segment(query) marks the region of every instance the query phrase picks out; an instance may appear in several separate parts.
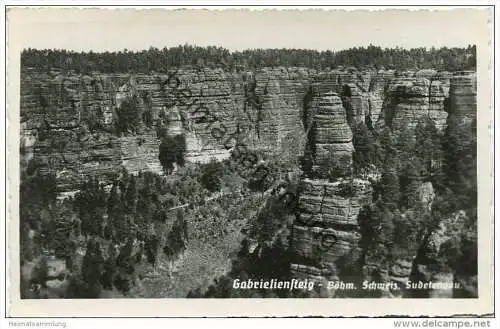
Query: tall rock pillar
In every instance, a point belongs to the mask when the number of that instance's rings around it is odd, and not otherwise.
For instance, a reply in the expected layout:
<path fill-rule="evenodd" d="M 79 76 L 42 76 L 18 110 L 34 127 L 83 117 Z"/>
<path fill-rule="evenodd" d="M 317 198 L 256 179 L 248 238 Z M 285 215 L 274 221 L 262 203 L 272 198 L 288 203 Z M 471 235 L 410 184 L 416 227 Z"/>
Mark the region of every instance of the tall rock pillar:
<path fill-rule="evenodd" d="M 339 268 L 337 263 L 341 259 L 353 259 L 358 250 L 358 242 L 361 237 L 358 231 L 357 217 L 361 207 L 365 200 L 370 200 L 371 192 L 369 185 L 362 181 L 350 179 L 344 174 L 337 176 L 330 170 L 336 161 L 343 158 L 343 172 L 347 173 L 351 166 L 353 146 L 352 141 L 352 133 L 347 123 L 345 110 L 342 106 L 341 100 L 337 94 L 328 93 L 314 101 L 312 110 L 314 117 L 310 134 L 309 147 L 313 148 L 312 157 L 313 166 L 308 178 L 302 179 L 299 200 L 299 212 L 293 226 L 292 239 L 292 248 L 294 255 L 294 260 L 291 266 L 292 276 L 296 278 L 306 278 L 316 282 L 315 286 L 320 295 L 326 297 L 331 297 L 335 295 L 335 289 L 327 289 L 328 281 L 339 281 Z"/>

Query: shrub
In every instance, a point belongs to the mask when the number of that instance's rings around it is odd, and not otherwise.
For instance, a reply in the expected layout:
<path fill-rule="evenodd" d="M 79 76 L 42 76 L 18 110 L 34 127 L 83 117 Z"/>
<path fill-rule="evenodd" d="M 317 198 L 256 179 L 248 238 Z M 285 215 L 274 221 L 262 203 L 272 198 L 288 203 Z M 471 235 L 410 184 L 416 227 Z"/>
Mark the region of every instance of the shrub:
<path fill-rule="evenodd" d="M 159 154 L 159 160 L 162 165 L 164 170 L 169 174 L 174 168 L 173 164 L 175 163 L 181 166 L 183 166 L 185 162 L 184 160 L 184 156 L 186 149 L 185 135 L 177 135 L 173 137 L 168 135 L 166 135 L 163 139 L 160 145 Z"/>
<path fill-rule="evenodd" d="M 219 191 L 221 188 L 221 180 L 224 173 L 223 167 L 221 163 L 217 162 L 217 160 L 213 159 L 207 164 L 203 165 L 201 169 L 202 173 L 200 180 L 200 184 L 208 190 L 212 192 Z"/>
<path fill-rule="evenodd" d="M 141 121 L 141 117 L 138 109 L 139 101 L 135 94 L 132 98 L 128 98 L 123 101 L 120 105 L 117 110 L 117 118 L 115 122 L 116 129 L 118 134 L 130 132 L 136 132 L 139 125 Z"/>

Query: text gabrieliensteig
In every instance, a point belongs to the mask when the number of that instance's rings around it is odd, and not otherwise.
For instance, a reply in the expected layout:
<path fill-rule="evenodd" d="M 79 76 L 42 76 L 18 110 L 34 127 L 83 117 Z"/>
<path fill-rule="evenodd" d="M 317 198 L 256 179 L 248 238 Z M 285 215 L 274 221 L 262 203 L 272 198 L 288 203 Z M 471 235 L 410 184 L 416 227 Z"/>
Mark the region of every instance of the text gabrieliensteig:
<path fill-rule="evenodd" d="M 364 290 L 402 290 L 400 289 L 426 290 L 430 289 L 435 290 L 460 288 L 460 284 L 455 282 L 436 282 L 408 281 L 403 285 L 399 285 L 394 282 L 385 282 L 363 281 L 360 286 L 352 282 L 336 281 L 330 281 L 320 282 L 307 279 L 293 279 L 289 280 L 269 279 L 263 280 L 265 279 L 256 280 L 248 279 L 246 280 L 234 279 L 232 287 L 235 289 L 240 289 L 244 290 L 248 289 L 297 290 L 305 290 L 312 291 L 315 287 L 324 288 L 328 290 L 355 290 L 359 289 Z"/>

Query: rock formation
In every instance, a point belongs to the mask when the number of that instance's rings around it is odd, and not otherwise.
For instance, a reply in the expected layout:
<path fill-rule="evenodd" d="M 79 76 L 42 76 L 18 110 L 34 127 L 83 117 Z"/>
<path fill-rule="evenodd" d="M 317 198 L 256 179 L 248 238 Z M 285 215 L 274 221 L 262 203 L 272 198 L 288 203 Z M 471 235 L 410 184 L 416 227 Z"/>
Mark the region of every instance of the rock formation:
<path fill-rule="evenodd" d="M 109 184 L 124 166 L 129 172 L 150 171 L 161 173 L 162 169 L 159 160 L 160 128 L 164 128 L 169 135 L 185 135 L 187 146 L 186 161 L 206 162 L 213 158 L 221 159 L 229 157 L 237 132 L 249 148 L 267 150 L 278 149 L 285 138 L 298 132 L 308 132 L 311 170 L 300 183 L 299 211 L 293 226 L 291 244 L 294 256 L 291 270 L 293 277 L 310 279 L 320 282 L 343 279 L 339 269 L 346 258 L 356 262 L 361 236 L 358 223 L 358 216 L 363 205 L 371 203 L 372 191 L 369 182 L 351 178 L 347 173 L 351 167 L 353 147 L 350 124 L 365 121 L 370 129 L 387 125 L 397 132 L 405 125 L 416 126 L 420 119 L 428 117 L 443 131 L 449 113 L 458 116 L 464 123 L 470 123 L 476 116 L 476 76 L 474 72 L 458 72 L 454 74 L 429 70 L 414 72 L 338 70 L 318 71 L 302 68 L 263 68 L 253 72 L 226 72 L 221 69 L 199 69 L 183 68 L 176 72 L 177 81 L 166 74 L 108 74 L 78 75 L 69 73 L 23 70 L 21 78 L 21 159 L 24 170 L 28 164 L 40 167 L 42 173 L 55 173 L 59 192 L 76 191 L 88 175 L 97 176 L 101 182 Z M 448 270 L 437 270 L 415 258 L 420 247 L 428 247 L 427 259 L 439 259 L 440 246 L 449 240 L 451 228 L 457 226 L 449 219 L 433 232 L 425 246 L 414 246 L 408 254 L 381 266 L 367 257 L 363 269 L 364 279 L 403 285 L 412 277 L 424 281 L 459 282 L 461 289 L 427 291 L 430 296 L 477 295 L 474 283 L 475 278 Z M 135 131 L 116 133 L 115 128 L 120 107 L 129 99 L 136 99 L 136 108 L 140 121 Z M 425 183 L 419 190 L 420 209 L 430 211 L 434 195 L 432 185 Z M 388 297 L 402 297 L 405 291 L 383 292 Z M 333 297 L 336 291 L 332 290 L 325 294 Z M 339 172 L 330 171 L 337 164 Z M 411 219 L 411 212 L 401 214 Z"/>
<path fill-rule="evenodd" d="M 246 115 L 240 118 L 240 122 L 244 125 L 252 124 L 254 129 L 249 129 L 250 134 L 249 139 L 249 144 L 257 148 L 275 148 L 279 147 L 280 143 L 287 135 L 303 129 L 302 117 L 303 105 L 303 98 L 306 93 L 309 83 L 309 70 L 297 68 L 283 69 L 285 68 L 279 68 L 275 69 L 263 69 L 254 73 L 253 80 L 247 84 L 247 96 L 245 109 Z"/>
<path fill-rule="evenodd" d="M 476 117 L 477 97 L 477 80 L 476 73 L 472 71 L 460 71 L 462 72 L 457 72 L 451 77 L 450 82 L 449 94 L 450 96 L 450 109 L 453 114 L 459 116 L 463 122 L 467 122 L 469 123 Z"/>
<path fill-rule="evenodd" d="M 352 160 L 352 133 L 346 119 L 346 113 L 339 96 L 333 93 L 327 93 L 314 99 L 312 111 L 314 116 L 309 147 L 314 147 L 313 158 L 313 170 L 309 175 L 311 179 L 303 179 L 300 185 L 299 213 L 292 232 L 292 243 L 295 260 L 291 267 L 292 275 L 299 277 L 312 279 L 319 282 L 338 279 L 337 260 L 358 248 L 357 244 L 361 236 L 358 231 L 357 216 L 363 203 L 371 201 L 371 188 L 367 182 L 358 180 L 350 181 L 340 177 L 336 178 L 334 182 L 324 180 L 326 174 L 330 168 L 330 159 L 347 158 L 347 168 Z M 325 294 L 332 296 L 335 292 L 331 290 Z M 345 192 L 349 187 L 353 190 Z"/>
<path fill-rule="evenodd" d="M 313 135 L 314 145 L 314 163 L 313 170 L 317 171 L 321 169 L 327 169 L 329 167 L 328 162 L 334 159 L 345 159 L 343 165 L 350 168 L 352 161 L 352 153 L 354 150 L 352 142 L 352 132 L 346 120 L 346 112 L 342 105 L 342 101 L 338 95 L 333 93 L 327 93 L 323 96 L 319 96 L 313 101 L 315 108 L 313 109 L 314 115 Z M 323 168 L 318 167 L 323 165 Z"/>
<path fill-rule="evenodd" d="M 357 216 L 363 204 L 371 199 L 371 188 L 367 182 L 356 180 L 353 195 L 345 196 L 343 189 L 348 183 L 343 180 L 328 182 L 320 180 L 306 180 L 301 182 L 301 193 L 299 199 L 299 213 L 292 230 L 292 244 L 294 255 L 294 261 L 291 266 L 292 276 L 296 277 L 313 279 L 319 282 L 339 280 L 339 270 L 336 262 L 345 257 L 353 257 L 359 250 L 358 243 L 361 237 L 358 229 Z M 330 296 L 334 296 L 334 291 L 329 291 Z"/>
<path fill-rule="evenodd" d="M 414 73 L 409 72 L 393 79 L 390 83 L 386 92 L 387 97 L 384 105 L 383 122 L 378 123 L 388 125 L 396 131 L 401 130 L 405 125 L 414 128 L 421 119 L 427 117 L 434 121 L 436 126 L 440 131 L 444 128 L 448 114 L 445 110 L 444 100 L 448 97 L 446 84 L 449 83 L 446 74 L 442 73 L 438 76 L 433 70 L 427 70 Z"/>
<path fill-rule="evenodd" d="M 325 93 L 334 92 L 337 96 L 328 100 L 333 106 L 346 109 L 348 119 L 356 122 L 368 120 L 367 125 L 375 127 L 387 122 L 396 130 L 408 122 L 414 126 L 422 116 L 430 116 L 441 130 L 448 115 L 445 110 L 448 94 L 450 107 L 470 118 L 475 112 L 475 78 L 472 72 L 462 72 L 451 77 L 449 73 L 430 70 L 400 73 L 390 70 L 370 70 L 361 72 L 354 69 L 319 71 L 293 68 L 263 68 L 253 72 L 226 72 L 221 69 L 203 69 L 181 68 L 175 74 L 178 80 L 166 74 L 105 74 L 79 75 L 61 72 L 42 72 L 29 68 L 23 68 L 21 80 L 21 146 L 23 163 L 32 159 L 58 174 L 59 187 L 63 190 L 77 189 L 79 181 L 88 174 L 102 174 L 103 181 L 121 164 L 133 171 L 144 170 L 161 171 L 158 156 L 159 139 L 155 134 L 159 124 L 164 125 L 170 134 L 184 134 L 187 144 L 186 161 L 205 162 L 213 157 L 221 159 L 229 156 L 229 151 L 235 142 L 238 128 L 244 143 L 252 148 L 273 149 L 278 147 L 283 139 L 299 130 L 308 130 L 315 116 L 314 110 L 327 111 L 323 104 L 316 104 Z M 334 152 L 349 154 L 353 146 L 341 138 L 350 138 L 347 124 L 328 123 L 320 115 L 317 119 L 318 143 L 317 152 L 320 159 L 327 152 L 325 145 Z M 134 98 L 140 122 L 136 130 L 121 136 L 114 131 L 119 109 L 125 100 Z M 330 124 L 336 125 L 333 134 L 327 133 Z M 147 164 L 139 165 L 146 159 Z"/>

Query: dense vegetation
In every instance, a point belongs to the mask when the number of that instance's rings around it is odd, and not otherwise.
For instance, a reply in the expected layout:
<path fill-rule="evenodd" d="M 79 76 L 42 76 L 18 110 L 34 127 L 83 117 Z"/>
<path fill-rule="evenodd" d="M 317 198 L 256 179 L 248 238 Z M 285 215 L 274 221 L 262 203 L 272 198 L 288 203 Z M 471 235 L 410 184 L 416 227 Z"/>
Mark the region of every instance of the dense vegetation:
<path fill-rule="evenodd" d="M 383 49 L 377 46 L 359 47 L 337 51 L 321 51 L 301 49 L 255 49 L 231 52 L 225 48 L 212 46 L 202 47 L 185 45 L 160 49 L 152 48 L 138 52 L 129 51 L 126 49 L 122 51 L 97 53 L 91 51 L 87 53 L 53 49 L 39 50 L 30 48 L 23 51 L 21 55 L 22 67 L 31 67 L 51 69 L 72 70 L 81 73 L 89 73 L 95 71 L 106 73 L 126 72 L 147 73 L 154 71 L 163 72 L 170 68 L 187 65 L 205 67 L 220 67 L 237 70 L 267 67 L 286 66 L 305 67 L 318 69 L 333 68 L 340 66 L 351 66 L 359 68 L 395 69 L 399 70 L 432 68 L 453 71 L 463 69 L 474 69 L 476 64 L 476 47 L 470 45 L 466 48 L 416 48 L 407 50 L 402 48 Z"/>
<path fill-rule="evenodd" d="M 28 272 L 23 275 L 22 296 L 26 298 L 60 297 L 69 298 L 88 298 L 151 294 L 157 296 L 159 292 L 147 287 L 161 283 L 149 283 L 145 285 L 141 280 L 170 265 L 165 264 L 174 261 L 189 245 L 193 248 L 202 248 L 211 252 L 224 248 L 217 257 L 222 257 L 226 261 L 229 253 L 239 245 L 242 227 L 254 216 L 262 200 L 262 192 L 252 192 L 254 182 L 245 181 L 239 172 L 237 159 L 230 159 L 221 163 L 213 161 L 204 165 L 189 164 L 178 168 L 176 172 L 161 176 L 148 172 L 132 175 L 123 170 L 111 185 L 105 186 L 94 178 L 89 177 L 75 196 L 58 201 L 55 175 L 40 172 L 40 168 L 29 167 L 22 173 L 21 198 L 21 255 L 22 265 Z M 190 266 L 184 270 L 190 281 L 185 282 L 185 296 L 194 283 L 205 276 L 196 274 L 197 269 Z M 58 264 L 68 270 L 61 278 L 51 277 L 48 268 Z M 281 156 L 281 164 L 274 164 L 269 171 L 279 177 L 278 171 L 292 169 L 294 163 L 284 164 Z M 49 289 L 46 283 L 58 279 L 64 287 L 59 290 Z M 177 289 L 172 281 L 161 278 L 162 284 L 168 283 L 169 291 Z M 201 269 L 206 265 L 195 263 Z M 268 158 L 262 165 L 267 166 Z"/>
<path fill-rule="evenodd" d="M 452 112 L 448 121 L 448 128 L 440 134 L 430 119 L 421 120 L 414 129 L 406 128 L 396 133 L 387 128 L 380 133 L 370 130 L 362 123 L 353 128 L 355 151 L 353 155 L 353 172 L 337 171 L 333 170 L 326 173 L 316 173 L 334 180 L 342 176 L 352 175 L 371 180 L 374 189 L 373 201 L 362 209 L 358 218 L 362 237 L 359 251 L 354 250 L 337 262 L 337 272 L 347 282 L 355 282 L 363 278 L 363 263 L 378 264 L 382 269 L 396 259 L 411 259 L 416 254 L 418 262 L 439 270 L 472 276 L 477 274 L 477 241 L 476 144 L 475 121 L 470 125 L 461 124 Z M 297 213 L 297 187 L 287 183 L 285 192 L 270 197 L 253 222 L 229 273 L 215 280 L 206 292 L 199 289 L 190 292 L 189 297 L 214 297 L 218 298 L 237 297 L 325 297 L 324 290 L 306 291 L 296 291 L 261 289 L 238 290 L 232 288 L 233 280 L 260 279 L 291 280 L 290 266 L 296 260 L 289 243 L 291 224 Z M 455 235 L 441 246 L 439 254 L 429 258 L 426 242 L 439 223 L 447 222 L 448 227 Z M 425 182 L 431 182 L 437 196 L 430 211 L 427 204 L 420 204 L 421 185 Z M 339 297 L 381 297 L 380 292 L 374 291 L 368 294 L 357 292 L 339 292 Z M 462 210 L 466 213 L 460 220 L 449 223 L 445 218 L 455 218 Z M 426 292 L 417 291 L 412 296 L 425 296 Z M 370 273 L 376 277 L 381 273 Z M 305 173 L 308 169 L 306 160 Z"/>
<path fill-rule="evenodd" d="M 115 123 L 115 128 L 117 133 L 119 134 L 123 133 L 136 132 L 138 126 L 141 121 L 140 113 L 138 110 L 139 98 L 135 95 L 131 97 L 124 100 L 117 109 L 117 113 Z"/>
<path fill-rule="evenodd" d="M 476 143 L 475 120 L 470 124 L 462 124 L 454 113 L 450 113 L 446 130 L 441 134 L 430 119 L 421 120 L 413 130 L 407 126 L 396 135 L 387 129 L 374 139 L 366 139 L 367 132 L 362 126 L 354 132 L 354 140 L 357 147 L 354 156 L 354 167 L 357 172 L 365 173 L 374 167 L 381 168 L 381 179 L 374 184 L 374 202 L 363 209 L 358 219 L 362 232 L 361 245 L 365 252 L 362 257 L 376 263 L 383 264 L 399 258 L 411 260 L 411 255 L 417 254 L 417 263 L 429 265 L 439 271 L 460 273 L 465 272 L 471 275 L 477 274 L 477 236 Z M 441 223 L 446 223 L 448 230 L 458 232 L 454 238 L 445 242 L 441 247 L 438 254 L 431 257 L 427 255 L 429 245 L 427 241 Z M 436 193 L 431 210 L 426 203 L 421 203 L 426 193 Z M 447 218 L 455 218 L 458 211 L 466 211 L 461 220 L 448 222 Z M 425 190 L 422 183 L 431 183 L 434 191 Z M 358 154 L 360 150 L 367 150 L 362 154 Z M 464 261 L 460 266 L 457 259 Z"/>
<path fill-rule="evenodd" d="M 188 199 L 185 189 L 174 187 L 176 183 L 163 181 L 159 176 L 149 173 L 141 173 L 137 177 L 124 172 L 115 181 L 108 192 L 95 178 L 90 178 L 76 195 L 63 201 L 56 200 L 54 193 L 44 194 L 44 190 L 55 191 L 56 187 L 53 179 L 41 180 L 38 172 L 32 177 L 24 177 L 21 189 L 22 194 L 21 213 L 21 229 L 22 245 L 31 249 L 22 249 L 22 262 L 38 261 L 43 269 L 46 265 L 47 259 L 38 255 L 53 254 L 59 259 L 64 260 L 71 274 L 69 286 L 63 297 L 76 298 L 92 298 L 99 297 L 103 289 L 116 290 L 126 294 L 134 283 L 135 265 L 145 259 L 154 266 L 162 249 L 168 257 L 174 256 L 185 247 L 187 236 L 186 224 L 181 209 L 176 213 L 168 210 L 179 202 L 184 202 Z M 35 276 L 34 281 L 45 281 Z M 167 237 L 166 241 L 158 237 Z M 79 256 L 84 252 L 82 260 Z"/>
<path fill-rule="evenodd" d="M 269 182 L 242 181 L 238 162 L 233 159 L 221 163 L 213 161 L 204 165 L 180 167 L 176 173 L 163 177 L 150 173 L 140 173 L 137 177 L 124 172 L 107 188 L 91 177 L 73 198 L 58 202 L 54 176 L 42 174 L 30 166 L 23 172 L 21 190 L 21 257 L 23 264 L 33 264 L 29 282 L 23 282 L 23 297 L 44 297 L 45 282 L 50 280 L 47 263 L 52 255 L 65 262 L 70 274 L 66 277 L 67 287 L 58 297 L 83 298 L 136 294 L 145 264 L 155 269 L 159 261 L 175 259 L 193 239 L 206 246 L 228 235 L 230 226 L 238 233 L 244 225 L 245 238 L 233 260 L 231 270 L 206 289 L 191 289 L 189 297 L 271 297 L 324 296 L 322 291 L 305 292 L 278 290 L 236 290 L 232 288 L 233 279 L 260 278 L 291 279 L 290 266 L 295 257 L 289 243 L 291 225 L 297 213 L 298 192 L 296 180 L 285 179 Z M 361 265 L 368 260 L 384 266 L 395 259 L 417 254 L 420 262 L 439 262 L 436 266 L 466 275 L 475 275 L 477 271 L 477 231 L 476 157 L 475 122 L 464 126 L 452 112 L 445 131 L 439 133 L 430 119 L 421 120 L 415 127 L 395 132 L 387 128 L 379 132 L 373 131 L 361 123 L 353 127 L 355 151 L 353 155 L 353 171 L 333 169 L 323 174 L 333 180 L 343 176 L 371 179 L 374 190 L 373 201 L 362 210 L 358 219 L 362 236 L 360 251 L 339 261 L 338 270 L 342 278 L 361 278 Z M 463 218 L 448 227 L 457 234 L 442 246 L 438 257 L 429 258 L 422 246 L 443 219 L 456 216 L 458 210 L 465 211 Z M 299 165 L 296 157 L 258 155 L 271 177 L 284 177 Z M 425 182 L 432 182 L 437 197 L 431 211 L 419 202 L 420 186 Z M 270 193 L 258 203 L 238 203 L 235 198 L 249 192 L 256 196 L 269 189 Z M 226 201 L 210 197 L 219 192 L 234 195 Z M 28 289 L 34 284 L 42 285 L 37 292 Z"/>
<path fill-rule="evenodd" d="M 169 173 L 174 169 L 174 163 L 180 166 L 184 166 L 184 156 L 186 149 L 186 143 L 184 135 L 178 135 L 172 136 L 166 135 L 162 137 L 162 140 L 159 147 L 159 159 L 161 164 L 166 172 Z"/>

